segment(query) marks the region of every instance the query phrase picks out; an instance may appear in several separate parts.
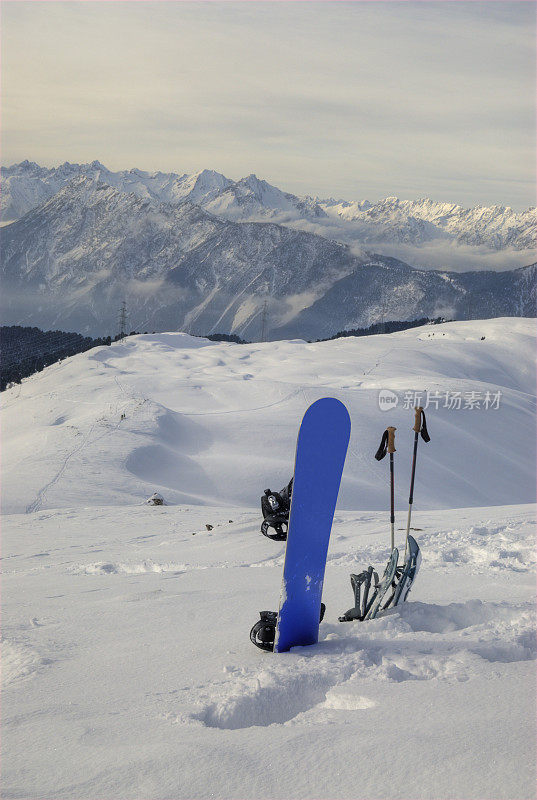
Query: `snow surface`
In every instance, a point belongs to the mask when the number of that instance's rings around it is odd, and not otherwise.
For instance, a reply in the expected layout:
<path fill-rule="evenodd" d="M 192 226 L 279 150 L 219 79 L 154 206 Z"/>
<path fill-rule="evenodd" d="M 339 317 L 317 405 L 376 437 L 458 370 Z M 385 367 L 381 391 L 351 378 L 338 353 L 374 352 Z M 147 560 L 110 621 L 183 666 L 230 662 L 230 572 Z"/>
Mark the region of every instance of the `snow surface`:
<path fill-rule="evenodd" d="M 134 336 L 113 345 L 94 349 L 52 366 L 3 394 L 3 513 L 31 512 L 46 508 L 137 503 L 157 490 L 171 503 L 257 507 L 264 488 L 281 489 L 292 475 L 297 430 L 306 408 L 317 398 L 332 394 L 347 405 L 352 419 L 352 431 L 338 507 L 380 510 L 386 508 L 386 467 L 372 458 L 386 424 L 398 426 L 396 470 L 406 477 L 397 484 L 397 508 L 406 509 L 408 499 L 407 468 L 411 460 L 413 413 L 403 407 L 405 391 L 439 393 L 439 409 L 428 408 L 435 444 L 420 448 L 420 507 L 446 508 L 534 502 L 535 496 L 535 321 L 511 318 L 427 326 L 389 335 L 348 338 L 308 344 L 300 340 L 250 344 L 216 343 L 179 333 Z M 445 392 L 495 393 L 501 391 L 499 409 L 443 409 Z M 379 412 L 378 394 L 388 388 L 402 397 L 395 411 Z"/>
<path fill-rule="evenodd" d="M 65 360 L 3 393 L 2 658 L 3 798 L 163 798 L 513 798 L 535 798 L 535 428 L 534 321 L 521 319 L 450 323 L 396 334 L 307 345 L 301 341 L 239 346 L 172 334 L 136 337 Z M 340 397 L 350 409 L 353 431 L 329 552 L 323 599 L 327 606 L 318 645 L 278 655 L 257 651 L 247 637 L 260 609 L 277 608 L 285 545 L 260 536 L 259 497 L 265 487 L 281 488 L 290 477 L 299 420 L 308 404 L 324 394 Z M 380 390 L 502 391 L 499 410 L 427 410 L 431 444 L 420 443 L 413 522 L 424 560 L 408 603 L 368 623 L 337 623 L 337 617 L 353 604 L 349 576 L 371 564 L 382 571 L 389 554 L 387 463 L 372 459 L 385 425 L 396 424 L 397 545 L 403 541 L 413 419 L 411 410 L 379 411 L 377 397 Z M 145 501 L 158 490 L 167 506 L 148 506 Z"/>

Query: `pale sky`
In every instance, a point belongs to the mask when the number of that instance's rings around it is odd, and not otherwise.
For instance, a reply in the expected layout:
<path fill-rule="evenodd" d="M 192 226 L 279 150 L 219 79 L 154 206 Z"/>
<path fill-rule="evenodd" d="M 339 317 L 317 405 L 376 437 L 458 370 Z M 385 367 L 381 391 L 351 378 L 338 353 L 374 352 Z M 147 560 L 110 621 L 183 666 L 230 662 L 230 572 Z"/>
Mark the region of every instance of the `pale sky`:
<path fill-rule="evenodd" d="M 98 159 L 110 168 L 190 172 L 209 167 L 236 179 L 252 172 L 285 190 L 301 194 L 375 200 L 392 194 L 406 199 L 426 196 L 468 205 L 498 204 L 521 208 L 535 204 L 535 2 L 282 3 L 172 2 L 4 2 L 2 8 L 2 164 L 28 159 L 47 166 Z"/>

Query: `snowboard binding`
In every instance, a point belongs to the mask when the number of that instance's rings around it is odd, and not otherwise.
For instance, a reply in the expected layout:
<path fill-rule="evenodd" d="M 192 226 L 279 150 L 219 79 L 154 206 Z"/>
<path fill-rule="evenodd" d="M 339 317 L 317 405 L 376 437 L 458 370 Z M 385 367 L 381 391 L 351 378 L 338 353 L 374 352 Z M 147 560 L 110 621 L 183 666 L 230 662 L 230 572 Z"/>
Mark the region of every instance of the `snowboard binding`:
<path fill-rule="evenodd" d="M 287 538 L 293 479 L 292 478 L 288 485 L 279 492 L 273 492 L 269 489 L 266 489 L 261 499 L 261 509 L 264 518 L 261 527 L 261 533 L 268 538 L 278 541 L 285 541 Z"/>
<path fill-rule="evenodd" d="M 273 653 L 278 613 L 273 611 L 260 611 L 260 621 L 255 623 L 250 632 L 250 639 L 252 643 L 261 649 L 272 652 Z M 320 615 L 320 623 L 324 616 L 326 608 L 325 604 L 321 602 Z"/>
<path fill-rule="evenodd" d="M 260 621 L 254 624 L 250 632 L 250 639 L 252 643 L 261 649 L 272 652 L 273 651 L 277 619 L 277 612 L 271 611 L 260 611 Z"/>

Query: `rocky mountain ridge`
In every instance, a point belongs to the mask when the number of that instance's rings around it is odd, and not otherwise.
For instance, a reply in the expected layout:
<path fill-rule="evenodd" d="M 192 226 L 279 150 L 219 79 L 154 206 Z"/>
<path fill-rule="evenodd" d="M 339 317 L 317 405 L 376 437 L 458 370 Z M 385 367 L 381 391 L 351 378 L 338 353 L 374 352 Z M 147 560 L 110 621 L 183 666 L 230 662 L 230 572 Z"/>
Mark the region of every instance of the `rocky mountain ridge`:
<path fill-rule="evenodd" d="M 115 334 L 119 305 L 126 299 L 131 327 L 140 330 L 184 330 L 194 334 L 233 333 L 250 340 L 260 339 L 264 327 L 267 338 L 320 338 L 345 329 L 370 325 L 382 319 L 414 319 L 419 317 L 480 318 L 495 316 L 533 316 L 535 312 L 535 266 L 512 271 L 455 273 L 417 270 L 397 259 L 365 251 L 358 254 L 348 246 L 317 235 L 272 222 L 235 222 L 214 214 L 186 199 L 166 203 L 134 191 L 127 193 L 95 179 L 94 175 L 78 175 L 41 205 L 2 230 L 2 311 L 4 324 L 32 324 L 76 330 L 93 335 Z"/>

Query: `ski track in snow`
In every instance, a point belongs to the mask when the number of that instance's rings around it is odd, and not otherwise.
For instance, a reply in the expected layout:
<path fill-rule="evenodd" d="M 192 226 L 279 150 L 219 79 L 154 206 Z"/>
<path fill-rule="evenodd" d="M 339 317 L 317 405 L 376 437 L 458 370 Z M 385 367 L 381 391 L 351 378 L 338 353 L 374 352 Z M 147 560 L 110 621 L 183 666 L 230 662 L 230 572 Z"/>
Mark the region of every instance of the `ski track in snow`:
<path fill-rule="evenodd" d="M 249 413 L 264 410 L 278 406 L 287 402 L 302 393 L 305 395 L 304 390 L 301 388 L 291 392 L 282 398 L 268 404 L 253 407 L 237 408 L 225 411 L 203 412 L 187 412 L 183 415 L 186 417 L 195 417 L 216 416 Z"/>
<path fill-rule="evenodd" d="M 64 473 L 70 460 L 85 448 L 89 441 L 93 432 L 95 426 L 91 425 L 89 429 L 83 438 L 82 442 L 71 451 L 68 454 L 63 460 L 60 468 L 49 482 L 39 490 L 34 501 L 27 506 L 26 513 L 32 513 L 40 509 L 47 491 L 58 482 Z"/>
<path fill-rule="evenodd" d="M 111 434 L 119 429 L 121 423 L 120 421 L 113 424 L 108 423 L 106 417 L 102 416 L 95 423 L 91 423 L 88 429 L 84 435 L 81 443 L 74 448 L 65 456 L 59 469 L 55 474 L 52 479 L 39 490 L 36 497 L 26 508 L 26 513 L 32 513 L 40 510 L 49 489 L 56 485 L 63 476 L 69 463 L 73 457 L 82 452 L 86 447 L 95 445 L 103 438 L 111 436 Z M 150 401 L 142 396 L 131 394 L 126 390 L 116 375 L 114 379 L 121 391 L 129 400 L 135 402 L 134 412 L 145 403 Z M 95 429 L 98 424 L 104 425 L 108 428 L 102 433 L 92 440 L 92 435 Z M 66 421 L 64 417 L 60 416 L 54 421 L 53 425 L 62 425 Z M 123 409 L 127 408 L 127 406 L 117 406 L 115 410 L 116 416 L 123 413 Z"/>

